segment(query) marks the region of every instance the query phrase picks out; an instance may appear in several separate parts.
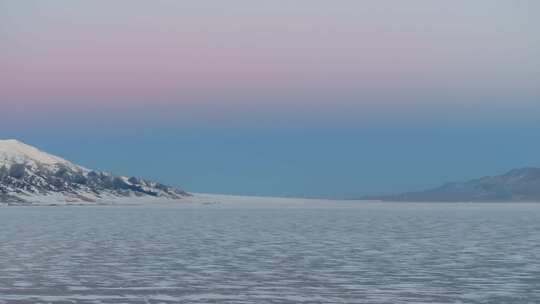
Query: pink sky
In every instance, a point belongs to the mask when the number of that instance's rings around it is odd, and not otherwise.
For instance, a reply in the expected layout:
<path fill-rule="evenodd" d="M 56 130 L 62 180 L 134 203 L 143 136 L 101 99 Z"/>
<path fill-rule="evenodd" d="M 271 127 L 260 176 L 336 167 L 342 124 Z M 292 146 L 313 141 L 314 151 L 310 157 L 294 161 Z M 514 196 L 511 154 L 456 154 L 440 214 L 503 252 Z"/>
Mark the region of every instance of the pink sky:
<path fill-rule="evenodd" d="M 510 3 L 493 5 L 491 1 L 472 4 L 462 0 L 450 6 L 422 1 L 400 4 L 390 1 L 345 1 L 339 5 L 321 1 L 278 2 L 261 6 L 248 1 L 217 5 L 207 2 L 158 1 L 151 4 L 143 1 L 94 1 L 83 5 L 63 0 L 40 5 L 39 1 L 2 1 L 0 48 L 1 52 L 0 97 L 4 106 L 38 108 L 55 111 L 110 110 L 154 104 L 185 107 L 227 104 L 240 111 L 246 107 L 277 108 L 290 106 L 291 101 L 303 106 L 358 108 L 416 106 L 431 104 L 484 102 L 494 96 L 512 97 L 510 102 L 527 103 L 537 95 L 539 59 L 538 24 L 529 17 L 530 7 Z"/>

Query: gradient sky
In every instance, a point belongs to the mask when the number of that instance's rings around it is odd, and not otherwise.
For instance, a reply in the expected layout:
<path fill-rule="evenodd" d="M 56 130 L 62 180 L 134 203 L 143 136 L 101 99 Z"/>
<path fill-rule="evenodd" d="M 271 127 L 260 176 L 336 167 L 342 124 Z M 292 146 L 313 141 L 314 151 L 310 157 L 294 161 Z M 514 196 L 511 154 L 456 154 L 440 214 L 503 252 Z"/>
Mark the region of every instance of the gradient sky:
<path fill-rule="evenodd" d="M 453 1 L 412 0 L 335 1 L 309 0 L 151 1 L 119 0 L 69 1 L 0 0 L 0 138 L 16 138 L 92 168 L 153 178 L 193 191 L 244 194 L 348 197 L 422 189 L 447 181 L 500 173 L 518 166 L 540 166 L 540 35 L 540 2 L 503 0 Z"/>

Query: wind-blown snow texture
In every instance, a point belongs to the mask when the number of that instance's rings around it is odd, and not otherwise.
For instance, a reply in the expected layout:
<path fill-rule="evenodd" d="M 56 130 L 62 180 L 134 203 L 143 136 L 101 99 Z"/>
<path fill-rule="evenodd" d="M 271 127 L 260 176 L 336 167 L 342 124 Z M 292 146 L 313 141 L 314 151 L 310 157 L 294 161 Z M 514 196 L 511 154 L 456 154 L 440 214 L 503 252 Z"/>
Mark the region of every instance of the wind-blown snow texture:
<path fill-rule="evenodd" d="M 0 203 L 28 203 L 48 201 L 69 202 L 98 202 L 102 200 L 111 200 L 122 197 L 161 197 L 169 199 L 178 199 L 190 195 L 182 190 L 155 182 L 135 177 L 118 176 L 108 173 L 95 171 L 79 166 L 59 157 L 48 154 L 16 140 L 0 140 Z"/>

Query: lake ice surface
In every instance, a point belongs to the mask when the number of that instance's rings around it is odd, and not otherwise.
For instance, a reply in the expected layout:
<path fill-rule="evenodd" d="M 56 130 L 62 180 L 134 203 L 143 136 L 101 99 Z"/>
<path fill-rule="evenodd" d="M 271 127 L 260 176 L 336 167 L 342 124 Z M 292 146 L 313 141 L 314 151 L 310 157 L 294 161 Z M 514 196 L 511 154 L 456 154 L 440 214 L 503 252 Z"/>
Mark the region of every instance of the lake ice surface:
<path fill-rule="evenodd" d="M 0 303 L 515 303 L 540 303 L 540 204 L 442 204 L 323 202 L 287 204 L 283 199 L 279 205 L 239 203 L 206 205 L 197 204 L 118 206 L 6 207 L 0 208 Z"/>

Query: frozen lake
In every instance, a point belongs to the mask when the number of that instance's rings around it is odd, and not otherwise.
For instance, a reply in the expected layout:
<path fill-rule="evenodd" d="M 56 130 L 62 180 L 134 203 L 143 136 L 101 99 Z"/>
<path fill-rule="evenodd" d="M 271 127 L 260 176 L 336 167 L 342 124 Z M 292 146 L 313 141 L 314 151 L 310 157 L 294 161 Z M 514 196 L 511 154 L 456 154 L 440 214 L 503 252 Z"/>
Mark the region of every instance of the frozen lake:
<path fill-rule="evenodd" d="M 540 303 L 540 204 L 441 204 L 336 202 L 306 201 L 288 204 L 285 199 L 276 204 L 260 202 L 250 205 L 248 200 L 237 203 L 231 202 L 208 205 L 198 204 L 123 206 L 0 207 L 0 303 L 491 303 Z"/>

